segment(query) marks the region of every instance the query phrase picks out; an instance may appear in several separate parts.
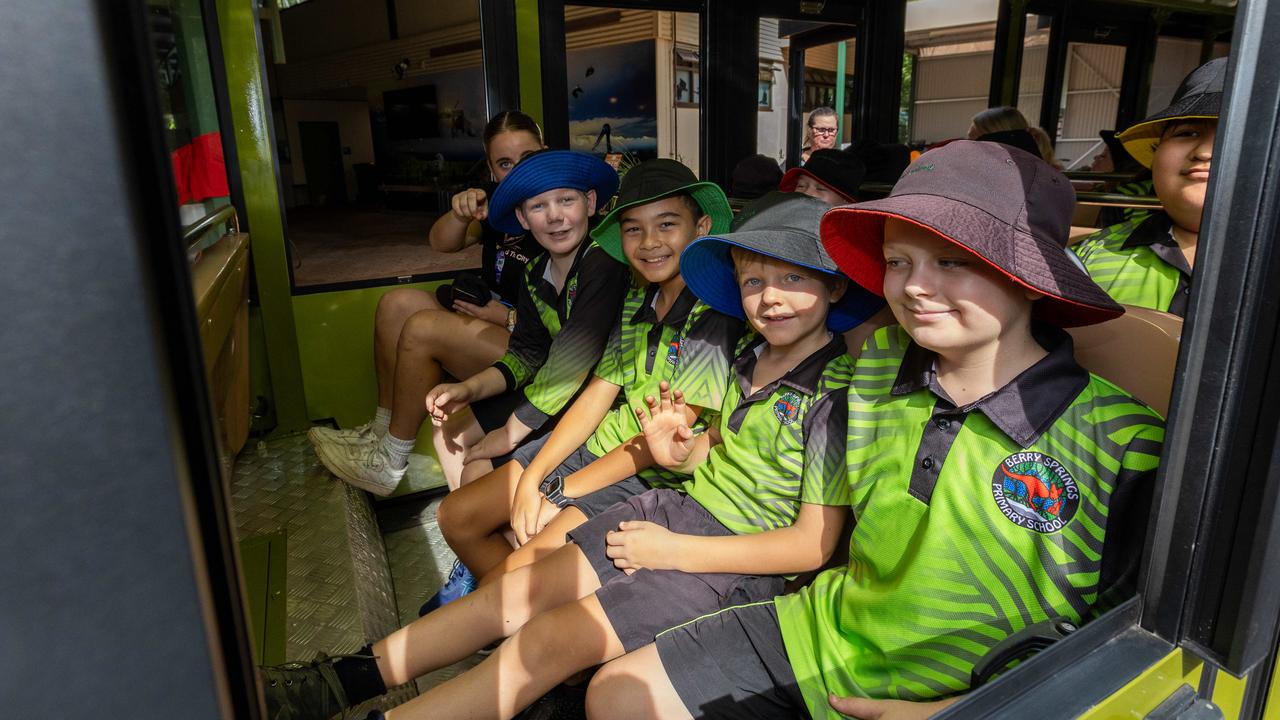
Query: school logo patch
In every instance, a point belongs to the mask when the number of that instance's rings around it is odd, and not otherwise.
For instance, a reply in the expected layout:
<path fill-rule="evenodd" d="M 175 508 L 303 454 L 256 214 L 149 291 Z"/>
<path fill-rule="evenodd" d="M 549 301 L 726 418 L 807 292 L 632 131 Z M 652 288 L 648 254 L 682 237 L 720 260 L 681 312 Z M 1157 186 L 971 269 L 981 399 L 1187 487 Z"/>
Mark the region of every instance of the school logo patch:
<path fill-rule="evenodd" d="M 567 307 L 571 307 L 576 297 L 578 289 L 578 278 L 575 276 L 569 280 L 569 282 L 566 288 Z"/>
<path fill-rule="evenodd" d="M 668 345 L 666 357 L 667 363 L 674 366 L 679 364 L 682 346 L 682 338 L 673 338 Z"/>
<path fill-rule="evenodd" d="M 788 391 L 778 398 L 773 407 L 773 411 L 778 421 L 784 425 L 788 425 L 794 422 L 798 416 L 800 407 L 800 397 L 794 392 Z"/>
<path fill-rule="evenodd" d="M 992 491 L 997 506 L 1009 520 L 1020 526 L 1045 534 L 1059 531 L 1071 521 L 1079 507 L 1080 499 L 1077 483 L 1061 462 L 1040 452 L 1030 451 L 1015 453 L 1004 459 L 995 471 L 992 483 Z"/>

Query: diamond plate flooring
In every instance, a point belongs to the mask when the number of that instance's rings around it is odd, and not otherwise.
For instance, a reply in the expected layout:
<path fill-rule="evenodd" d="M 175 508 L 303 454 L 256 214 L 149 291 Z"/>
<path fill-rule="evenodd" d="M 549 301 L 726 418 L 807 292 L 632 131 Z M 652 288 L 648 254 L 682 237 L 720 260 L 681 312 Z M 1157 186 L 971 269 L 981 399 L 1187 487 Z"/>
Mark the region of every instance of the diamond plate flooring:
<path fill-rule="evenodd" d="M 351 652 L 416 618 L 419 605 L 442 585 L 454 558 L 434 520 L 439 498 L 421 513 L 421 524 L 392 532 L 384 538 L 379 532 L 369 495 L 336 479 L 323 468 L 303 434 L 249 445 L 236 460 L 232 486 L 232 503 L 238 539 L 284 530 L 287 536 L 287 601 L 286 656 L 293 660 L 310 660 L 320 653 L 335 654 Z M 479 656 L 420 678 L 416 687 L 423 691 L 478 663 Z M 401 690 L 385 698 L 379 705 L 395 704 L 411 697 L 413 690 Z"/>

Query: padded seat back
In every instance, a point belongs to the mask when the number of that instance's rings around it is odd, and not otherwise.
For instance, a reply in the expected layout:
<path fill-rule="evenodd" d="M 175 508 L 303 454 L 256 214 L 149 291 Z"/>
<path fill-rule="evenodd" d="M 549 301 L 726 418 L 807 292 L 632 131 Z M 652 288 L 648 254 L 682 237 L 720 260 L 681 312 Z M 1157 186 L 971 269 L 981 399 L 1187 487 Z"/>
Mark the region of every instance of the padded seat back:
<path fill-rule="evenodd" d="M 1087 370 L 1115 384 L 1160 413 L 1167 417 L 1183 322 L 1178 316 L 1145 308 L 1125 306 L 1126 314 L 1111 321 L 1091 326 L 1069 329 L 1074 341 L 1076 360 Z"/>

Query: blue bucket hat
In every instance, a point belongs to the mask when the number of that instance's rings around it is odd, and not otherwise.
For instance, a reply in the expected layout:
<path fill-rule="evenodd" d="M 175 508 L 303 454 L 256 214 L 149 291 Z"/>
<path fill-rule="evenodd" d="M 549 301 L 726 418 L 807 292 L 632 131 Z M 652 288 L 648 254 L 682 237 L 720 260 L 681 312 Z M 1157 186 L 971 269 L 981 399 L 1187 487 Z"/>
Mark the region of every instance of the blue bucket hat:
<path fill-rule="evenodd" d="M 605 206 L 617 191 L 619 179 L 615 170 L 603 161 L 586 153 L 558 150 L 544 150 L 529 155 L 519 162 L 498 185 L 491 198 L 488 219 L 489 224 L 497 230 L 512 235 L 519 235 L 525 232 L 516 215 L 516 207 L 525 200 L 551 190 L 562 188 L 570 188 L 584 192 L 595 190 L 597 208 Z"/>
<path fill-rule="evenodd" d="M 686 247 L 680 257 L 681 272 L 686 284 L 694 294 L 717 311 L 732 317 L 745 319 L 733 262 L 730 252 L 732 247 L 738 247 L 824 273 L 844 277 L 822 245 L 819 233 L 820 220 L 830 206 L 820 200 L 799 194 L 773 191 L 748 205 L 742 212 L 749 217 L 734 232 L 700 238 Z M 843 296 L 830 307 L 826 323 L 829 330 L 842 333 L 862 323 L 884 306 L 883 299 L 850 281 Z"/>

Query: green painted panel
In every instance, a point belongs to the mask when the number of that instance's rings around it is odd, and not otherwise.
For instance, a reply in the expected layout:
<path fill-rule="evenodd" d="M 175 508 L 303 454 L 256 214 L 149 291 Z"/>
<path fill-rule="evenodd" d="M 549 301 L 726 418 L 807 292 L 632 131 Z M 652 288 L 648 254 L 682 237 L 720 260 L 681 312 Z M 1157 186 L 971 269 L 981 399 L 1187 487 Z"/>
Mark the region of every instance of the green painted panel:
<path fill-rule="evenodd" d="M 313 420 L 335 419 L 340 427 L 351 427 L 368 421 L 376 410 L 377 388 L 373 362 L 373 319 L 379 298 L 388 291 L 401 288 L 431 289 L 442 282 L 395 285 L 295 296 L 293 302 L 302 375 L 307 401 L 307 416 Z M 427 422 L 419 434 L 417 453 L 431 454 L 430 426 Z"/>
<path fill-rule="evenodd" d="M 257 23 L 257 3 L 253 0 L 217 0 L 218 21 L 226 69 L 231 116 L 250 232 L 252 260 L 261 307 L 267 358 L 270 371 L 273 404 L 278 423 L 277 431 L 297 431 L 308 426 L 291 298 L 291 283 L 278 190 L 268 102 L 265 95 Z"/>
<path fill-rule="evenodd" d="M 516 0 L 517 47 L 519 62 L 519 77 L 520 109 L 543 125 L 541 62 L 539 11 L 539 0 Z"/>
<path fill-rule="evenodd" d="M 260 665 L 277 665 L 285 662 L 286 618 L 287 607 L 286 564 L 287 553 L 285 532 L 282 530 L 274 533 L 247 538 L 240 542 L 239 550 L 256 663 Z"/>

